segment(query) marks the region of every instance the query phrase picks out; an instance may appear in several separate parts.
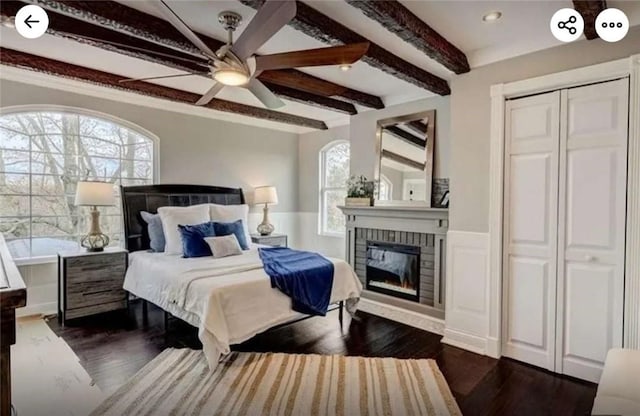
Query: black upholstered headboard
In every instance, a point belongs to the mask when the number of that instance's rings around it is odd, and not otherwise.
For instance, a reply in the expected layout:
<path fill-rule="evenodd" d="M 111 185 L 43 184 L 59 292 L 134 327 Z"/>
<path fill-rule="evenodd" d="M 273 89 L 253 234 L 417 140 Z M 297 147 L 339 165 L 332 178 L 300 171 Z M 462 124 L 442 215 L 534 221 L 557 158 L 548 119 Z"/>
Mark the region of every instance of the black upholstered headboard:
<path fill-rule="evenodd" d="M 125 246 L 130 252 L 149 249 L 149 237 L 146 224 L 140 214 L 141 210 L 156 214 L 158 207 L 169 206 L 187 206 L 205 203 L 213 203 L 223 205 L 245 204 L 243 189 L 200 185 L 177 185 L 163 184 L 161 185 L 129 186 L 121 186 L 121 192 L 123 211 L 125 242 Z"/>

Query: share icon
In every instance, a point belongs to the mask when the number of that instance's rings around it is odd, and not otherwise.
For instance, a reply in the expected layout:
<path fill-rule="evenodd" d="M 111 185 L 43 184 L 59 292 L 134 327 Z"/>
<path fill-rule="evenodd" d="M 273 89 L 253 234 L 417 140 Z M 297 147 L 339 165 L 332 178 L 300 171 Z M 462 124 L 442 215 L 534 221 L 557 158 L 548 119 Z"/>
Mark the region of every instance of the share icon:
<path fill-rule="evenodd" d="M 577 30 L 574 26 L 569 26 L 569 24 L 575 24 L 577 20 L 578 19 L 574 16 L 570 16 L 568 20 L 558 22 L 558 28 L 561 29 L 566 29 L 572 35 L 576 35 L 574 34 L 578 31 Z"/>

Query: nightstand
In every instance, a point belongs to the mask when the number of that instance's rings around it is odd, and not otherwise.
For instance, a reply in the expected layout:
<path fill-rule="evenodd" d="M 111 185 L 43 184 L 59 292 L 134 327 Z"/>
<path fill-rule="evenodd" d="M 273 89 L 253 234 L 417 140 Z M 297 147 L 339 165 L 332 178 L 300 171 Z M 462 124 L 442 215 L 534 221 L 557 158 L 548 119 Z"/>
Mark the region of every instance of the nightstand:
<path fill-rule="evenodd" d="M 288 239 L 287 235 L 281 234 L 272 234 L 264 236 L 257 234 L 251 234 L 251 239 L 253 243 L 272 246 L 277 247 L 288 247 Z"/>
<path fill-rule="evenodd" d="M 124 278 L 128 263 L 128 252 L 120 248 L 111 248 L 101 252 L 85 252 L 81 251 L 63 252 L 58 253 L 58 321 L 64 324 L 67 320 L 109 311 L 127 308 L 128 299 L 127 293 L 123 288 Z"/>

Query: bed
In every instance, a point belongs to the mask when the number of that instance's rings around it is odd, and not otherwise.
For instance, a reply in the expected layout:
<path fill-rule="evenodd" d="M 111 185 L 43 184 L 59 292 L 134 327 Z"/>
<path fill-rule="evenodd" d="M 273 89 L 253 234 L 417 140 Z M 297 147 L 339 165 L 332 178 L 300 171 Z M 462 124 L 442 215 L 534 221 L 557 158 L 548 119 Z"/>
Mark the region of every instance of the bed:
<path fill-rule="evenodd" d="M 124 289 L 132 294 L 161 308 L 166 312 L 198 328 L 203 349 L 211 367 L 215 366 L 221 356 L 230 352 L 230 345 L 243 342 L 257 334 L 273 327 L 307 318 L 291 309 L 291 298 L 271 286 L 269 277 L 265 272 L 258 254 L 259 245 L 253 245 L 241 255 L 223 258 L 206 257 L 185 259 L 178 255 L 149 252 L 150 242 L 145 223 L 140 216 L 141 211 L 155 213 L 160 206 L 186 206 L 208 203 L 227 205 L 244 204 L 245 200 L 241 189 L 194 185 L 150 185 L 150 186 L 121 187 L 126 247 L 129 251 L 129 267 L 125 276 Z M 342 308 L 345 303 L 349 312 L 354 313 L 362 289 L 362 285 L 350 266 L 342 260 L 329 258 L 334 266 L 334 277 L 331 297 L 332 309 L 339 308 L 339 321 L 342 325 Z"/>

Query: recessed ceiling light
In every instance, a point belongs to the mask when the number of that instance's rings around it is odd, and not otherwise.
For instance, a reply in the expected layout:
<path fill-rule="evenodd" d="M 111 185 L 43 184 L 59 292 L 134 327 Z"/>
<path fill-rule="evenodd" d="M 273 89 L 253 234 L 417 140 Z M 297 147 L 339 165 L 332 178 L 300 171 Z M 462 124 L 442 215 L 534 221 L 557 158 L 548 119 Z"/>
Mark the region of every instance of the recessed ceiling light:
<path fill-rule="evenodd" d="M 352 66 L 349 64 L 341 64 L 343 65 L 339 65 L 340 70 L 344 72 L 345 72 L 350 70 Z"/>
<path fill-rule="evenodd" d="M 499 11 L 493 11 L 486 14 L 482 17 L 482 20 L 485 22 L 492 22 L 496 21 L 502 17 L 502 13 Z"/>

